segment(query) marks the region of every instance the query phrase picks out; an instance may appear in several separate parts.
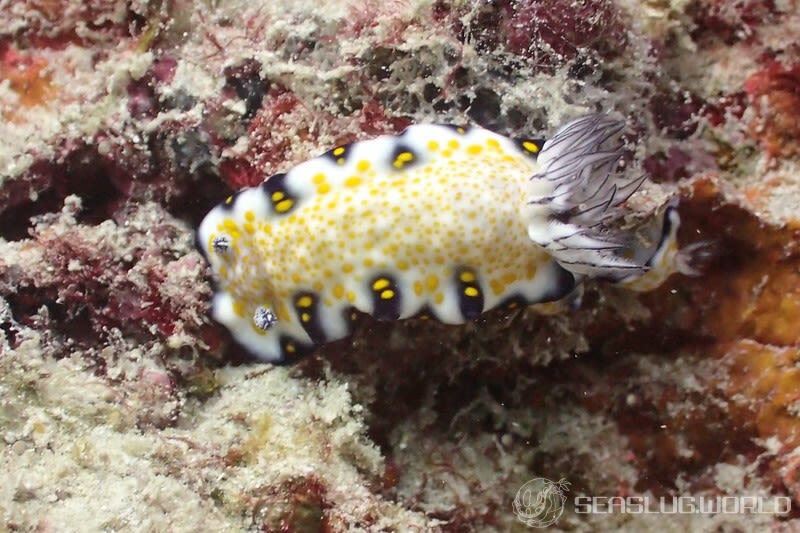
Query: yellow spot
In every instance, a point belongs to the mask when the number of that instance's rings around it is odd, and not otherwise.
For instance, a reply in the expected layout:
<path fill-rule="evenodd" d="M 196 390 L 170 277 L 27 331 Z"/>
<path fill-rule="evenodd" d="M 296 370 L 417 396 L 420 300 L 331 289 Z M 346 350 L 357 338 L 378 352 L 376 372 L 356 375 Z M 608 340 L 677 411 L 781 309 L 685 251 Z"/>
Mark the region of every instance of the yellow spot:
<path fill-rule="evenodd" d="M 345 160 L 344 158 L 341 158 L 337 159 L 337 164 L 341 166 L 343 166 L 345 164 Z"/>
<path fill-rule="evenodd" d="M 439 144 L 436 140 L 432 140 L 428 142 L 427 146 L 429 150 L 434 151 L 438 150 L 439 148 Z"/>
<path fill-rule="evenodd" d="M 354 269 L 353 265 L 348 263 L 347 263 L 342 266 L 342 271 L 346 273 L 349 273 L 353 271 Z"/>
<path fill-rule="evenodd" d="M 240 317 L 244 317 L 245 315 L 245 307 L 243 303 L 239 301 L 234 301 L 233 305 L 232 303 L 233 310 L 236 315 Z"/>
<path fill-rule="evenodd" d="M 457 133 L 462 134 L 466 133 L 465 132 L 465 129 L 462 127 L 457 127 L 456 129 Z"/>
<path fill-rule="evenodd" d="M 351 303 L 353 303 L 355 301 L 356 297 L 355 293 L 351 291 L 347 291 L 346 297 L 347 295 L 347 300 Z"/>
<path fill-rule="evenodd" d="M 408 270 L 409 266 L 407 262 L 405 261 L 398 261 L 397 264 L 397 268 L 402 271 Z"/>
<path fill-rule="evenodd" d="M 490 280 L 489 284 L 493 291 L 495 295 L 500 295 L 504 292 L 505 288 L 505 285 L 499 280 L 494 279 L 496 280 Z"/>
<path fill-rule="evenodd" d="M 345 292 L 345 290 L 343 286 L 339 284 L 338 284 L 334 286 L 333 291 L 334 296 L 338 299 L 340 299 L 344 296 Z"/>
<path fill-rule="evenodd" d="M 290 353 L 294 353 L 296 352 L 296 348 L 294 344 L 288 343 L 285 348 L 286 352 Z"/>
<path fill-rule="evenodd" d="M 463 282 L 467 283 L 475 281 L 475 276 L 472 272 L 468 271 L 465 271 L 460 274 L 459 279 Z"/>
<path fill-rule="evenodd" d="M 513 283 L 517 279 L 515 274 L 510 272 L 506 272 L 502 277 L 502 279 L 505 284 L 509 284 Z"/>
<path fill-rule="evenodd" d="M 365 258 L 363 262 L 363 263 L 365 267 L 369 267 L 373 266 L 374 262 L 372 258 Z"/>
<path fill-rule="evenodd" d="M 309 322 L 311 318 L 310 314 L 306 313 L 302 313 L 301 316 L 301 320 L 304 322 Z"/>
<path fill-rule="evenodd" d="M 468 287 L 464 289 L 464 294 L 467 296 L 471 297 L 475 297 L 479 295 L 479 290 L 474 287 Z"/>
<path fill-rule="evenodd" d="M 245 220 L 249 222 L 253 222 L 255 219 L 255 215 L 253 211 L 249 210 L 244 213 Z"/>
<path fill-rule="evenodd" d="M 280 191 L 277 191 L 272 193 L 271 198 L 273 202 L 277 202 L 281 200 L 285 197 L 284 193 Z"/>
<path fill-rule="evenodd" d="M 452 156 L 452 151 L 446 149 L 442 151 L 442 155 L 443 157 L 448 158 Z"/>
<path fill-rule="evenodd" d="M 389 300 L 393 298 L 395 294 L 393 290 L 389 289 L 385 289 L 387 290 L 382 291 L 380 295 L 380 298 L 384 300 Z"/>
<path fill-rule="evenodd" d="M 231 219 L 227 218 L 223 221 L 223 229 L 228 231 L 229 232 L 233 233 L 234 232 L 238 233 L 238 228 L 237 224 Z"/>
<path fill-rule="evenodd" d="M 371 165 L 369 161 L 367 160 L 359 160 L 356 165 L 356 169 L 360 172 L 365 172 L 369 169 Z"/>
<path fill-rule="evenodd" d="M 315 174 L 312 178 L 312 182 L 315 184 L 320 184 L 324 182 L 326 178 L 325 174 L 323 173 L 317 173 L 319 174 Z"/>
<path fill-rule="evenodd" d="M 408 163 L 414 160 L 414 156 L 411 152 L 402 152 L 398 154 L 393 164 L 394 167 L 400 169 Z"/>
<path fill-rule="evenodd" d="M 438 278 L 434 275 L 429 275 L 426 279 L 426 286 L 429 292 L 433 292 L 434 291 L 438 288 L 439 282 Z"/>
<path fill-rule="evenodd" d="M 459 148 L 460 147 L 460 143 L 456 140 L 454 139 L 450 139 L 452 140 L 448 141 L 448 147 L 454 150 Z"/>
<path fill-rule="evenodd" d="M 345 151 L 345 147 L 337 147 L 332 152 L 334 156 L 341 156 Z"/>
<path fill-rule="evenodd" d="M 500 144 L 498 140 L 491 138 L 486 141 L 486 143 L 490 148 L 494 149 L 498 149 L 500 148 Z"/>
<path fill-rule="evenodd" d="M 516 302 L 511 302 L 508 306 L 509 309 L 513 309 L 517 307 L 518 305 L 518 303 Z"/>
<path fill-rule="evenodd" d="M 483 148 L 482 146 L 475 144 L 471 145 L 469 145 L 466 150 L 469 154 L 474 155 L 480 154 L 482 152 Z"/>
<path fill-rule="evenodd" d="M 538 153 L 539 151 L 539 147 L 534 142 L 530 141 L 524 141 L 522 144 L 523 148 L 527 151 L 533 153 Z"/>
<path fill-rule="evenodd" d="M 319 194 L 323 194 L 328 193 L 331 189 L 331 188 L 330 184 L 326 183 L 322 183 L 317 187 L 317 191 Z"/>
<path fill-rule="evenodd" d="M 255 228 L 253 224 L 249 222 L 245 222 L 243 226 L 244 230 L 248 233 L 251 234 L 255 233 Z"/>
<path fill-rule="evenodd" d="M 233 196 L 230 196 L 226 198 L 224 203 L 227 205 L 230 205 L 233 201 Z"/>
<path fill-rule="evenodd" d="M 380 278 L 373 283 L 372 288 L 373 290 L 378 291 L 379 291 L 388 287 L 391 283 L 388 279 L 384 278 Z"/>
<path fill-rule="evenodd" d="M 435 294 L 434 299 L 435 304 L 440 304 L 443 302 L 444 298 L 444 296 L 442 292 L 439 292 Z"/>
<path fill-rule="evenodd" d="M 310 296 L 306 295 L 301 297 L 297 300 L 297 306 L 302 308 L 306 308 L 311 307 L 313 303 L 313 300 Z"/>
<path fill-rule="evenodd" d="M 422 295 L 424 291 L 424 286 L 422 282 L 420 281 L 415 281 L 413 287 L 414 285 L 414 291 L 417 296 L 422 296 Z"/>
<path fill-rule="evenodd" d="M 346 178 L 344 182 L 345 186 L 352 187 L 354 187 L 360 185 L 362 181 L 360 177 L 356 176 L 351 176 L 347 178 Z"/>
<path fill-rule="evenodd" d="M 294 201 L 291 199 L 285 199 L 275 204 L 275 209 L 280 213 L 284 213 L 288 211 L 293 207 Z"/>

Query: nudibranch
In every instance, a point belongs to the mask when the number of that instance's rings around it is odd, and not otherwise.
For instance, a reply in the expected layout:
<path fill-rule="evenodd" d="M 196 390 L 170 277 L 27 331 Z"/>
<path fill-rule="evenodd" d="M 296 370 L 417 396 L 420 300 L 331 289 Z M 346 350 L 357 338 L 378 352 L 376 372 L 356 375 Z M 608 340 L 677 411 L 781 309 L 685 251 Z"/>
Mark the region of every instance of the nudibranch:
<path fill-rule="evenodd" d="M 567 297 L 587 278 L 599 278 L 645 290 L 656 286 L 675 269 L 678 216 L 674 204 L 666 207 L 641 235 L 623 231 L 615 224 L 626 212 L 625 201 L 642 184 L 643 176 L 625 177 L 615 172 L 622 150 L 618 137 L 624 125 L 602 113 L 571 120 L 548 140 L 508 138 L 476 126 L 413 125 L 397 136 L 385 136 L 341 146 L 265 180 L 260 186 L 242 189 L 209 212 L 197 230 L 198 245 L 210 264 L 218 286 L 212 304 L 212 316 L 230 330 L 234 338 L 257 357 L 275 363 L 292 362 L 318 345 L 350 335 L 355 310 L 381 320 L 396 320 L 425 315 L 449 324 L 463 323 L 492 308 L 550 302 Z"/>

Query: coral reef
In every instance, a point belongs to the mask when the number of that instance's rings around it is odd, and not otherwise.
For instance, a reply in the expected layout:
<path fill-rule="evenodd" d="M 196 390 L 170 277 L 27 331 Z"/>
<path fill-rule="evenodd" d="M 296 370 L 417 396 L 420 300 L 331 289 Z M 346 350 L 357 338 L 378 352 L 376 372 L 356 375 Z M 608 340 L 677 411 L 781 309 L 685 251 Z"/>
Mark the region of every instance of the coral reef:
<path fill-rule="evenodd" d="M 800 329 L 800 120 L 800 7 L 796 1 L 436 0 L 287 1 L 145 2 L 26 0 L 0 3 L 0 461 L 0 531 L 40 530 L 489 531 L 527 530 L 511 509 L 517 488 L 533 477 L 570 481 L 567 505 L 555 527 L 564 530 L 795 530 L 800 516 Z M 605 109 L 627 118 L 628 163 L 647 172 L 654 181 L 630 200 L 639 216 L 647 216 L 670 194 L 681 195 L 681 244 L 708 241 L 699 277 L 674 276 L 655 292 L 637 295 L 600 282 L 587 288 L 579 309 L 497 310 L 462 328 L 421 321 L 382 323 L 364 320 L 353 337 L 326 346 L 293 368 L 254 364 L 206 314 L 212 289 L 203 258 L 194 248 L 192 230 L 210 207 L 232 192 L 335 146 L 424 122 L 475 123 L 507 135 L 545 136 L 570 117 Z M 572 496 L 788 497 L 789 513 L 585 514 L 572 504 Z"/>

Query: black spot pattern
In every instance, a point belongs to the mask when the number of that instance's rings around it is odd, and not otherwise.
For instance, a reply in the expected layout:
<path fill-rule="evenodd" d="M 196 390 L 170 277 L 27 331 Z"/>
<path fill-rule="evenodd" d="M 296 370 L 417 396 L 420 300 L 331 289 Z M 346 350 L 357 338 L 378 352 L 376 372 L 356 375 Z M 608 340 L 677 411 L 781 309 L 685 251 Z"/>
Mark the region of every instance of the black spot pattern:
<path fill-rule="evenodd" d="M 233 210 L 233 206 L 235 203 L 237 198 L 242 191 L 240 190 L 227 197 L 220 205 L 225 212 L 229 212 Z"/>
<path fill-rule="evenodd" d="M 392 169 L 397 170 L 406 170 L 412 166 L 416 165 L 419 161 L 418 155 L 408 146 L 402 143 L 397 143 L 392 152 L 389 163 Z"/>
<path fill-rule="evenodd" d="M 319 306 L 319 299 L 314 293 L 308 292 L 303 292 L 296 295 L 293 300 L 294 307 L 297 317 L 303 328 L 315 344 L 322 344 L 326 342 L 326 336 L 325 331 L 320 319 Z"/>
<path fill-rule="evenodd" d="M 541 151 L 545 142 L 545 139 L 521 138 L 516 138 L 514 141 L 521 151 L 527 155 L 536 159 Z"/>
<path fill-rule="evenodd" d="M 321 157 L 326 158 L 330 160 L 339 165 L 343 165 L 346 163 L 351 150 L 350 151 L 351 144 L 344 144 L 336 147 L 324 153 Z"/>
<path fill-rule="evenodd" d="M 473 269 L 467 268 L 461 268 L 456 271 L 454 280 L 457 287 L 459 306 L 462 316 L 467 320 L 476 318 L 483 313 L 484 307 L 484 297 L 477 274 Z"/>
<path fill-rule="evenodd" d="M 314 349 L 314 345 L 303 343 L 292 337 L 287 335 L 282 335 L 279 340 L 281 353 L 281 358 L 273 363 L 280 365 L 284 365 L 293 364 L 307 355 Z"/>
<path fill-rule="evenodd" d="M 261 188 L 272 206 L 273 212 L 279 215 L 284 215 L 290 212 L 296 207 L 297 199 L 288 192 L 285 182 L 287 177 L 285 173 L 280 173 L 272 176 L 261 184 Z"/>
<path fill-rule="evenodd" d="M 410 317 L 418 320 L 436 320 L 437 316 L 430 306 L 425 305 L 414 315 Z"/>
<path fill-rule="evenodd" d="M 470 126 L 459 125 L 449 124 L 441 124 L 441 126 L 445 127 L 460 135 L 464 135 L 470 131 Z"/>
<path fill-rule="evenodd" d="M 372 279 L 369 287 L 373 297 L 373 310 L 372 315 L 375 319 L 389 321 L 398 319 L 400 315 L 401 303 L 401 295 L 394 278 L 388 275 L 380 275 Z"/>

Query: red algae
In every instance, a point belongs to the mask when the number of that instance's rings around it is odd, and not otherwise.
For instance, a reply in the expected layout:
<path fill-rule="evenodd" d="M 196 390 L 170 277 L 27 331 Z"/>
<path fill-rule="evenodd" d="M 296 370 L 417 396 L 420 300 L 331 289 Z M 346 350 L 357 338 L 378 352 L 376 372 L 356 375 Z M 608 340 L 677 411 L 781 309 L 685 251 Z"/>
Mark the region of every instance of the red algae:
<path fill-rule="evenodd" d="M 626 43 L 625 26 L 618 8 L 613 2 L 604 0 L 600 1 L 571 0 L 548 2 L 522 0 L 509 3 L 509 13 L 500 20 L 500 29 L 505 35 L 505 45 L 511 52 L 535 60 L 562 64 L 588 51 L 594 52 L 602 59 L 612 59 L 624 51 Z"/>

